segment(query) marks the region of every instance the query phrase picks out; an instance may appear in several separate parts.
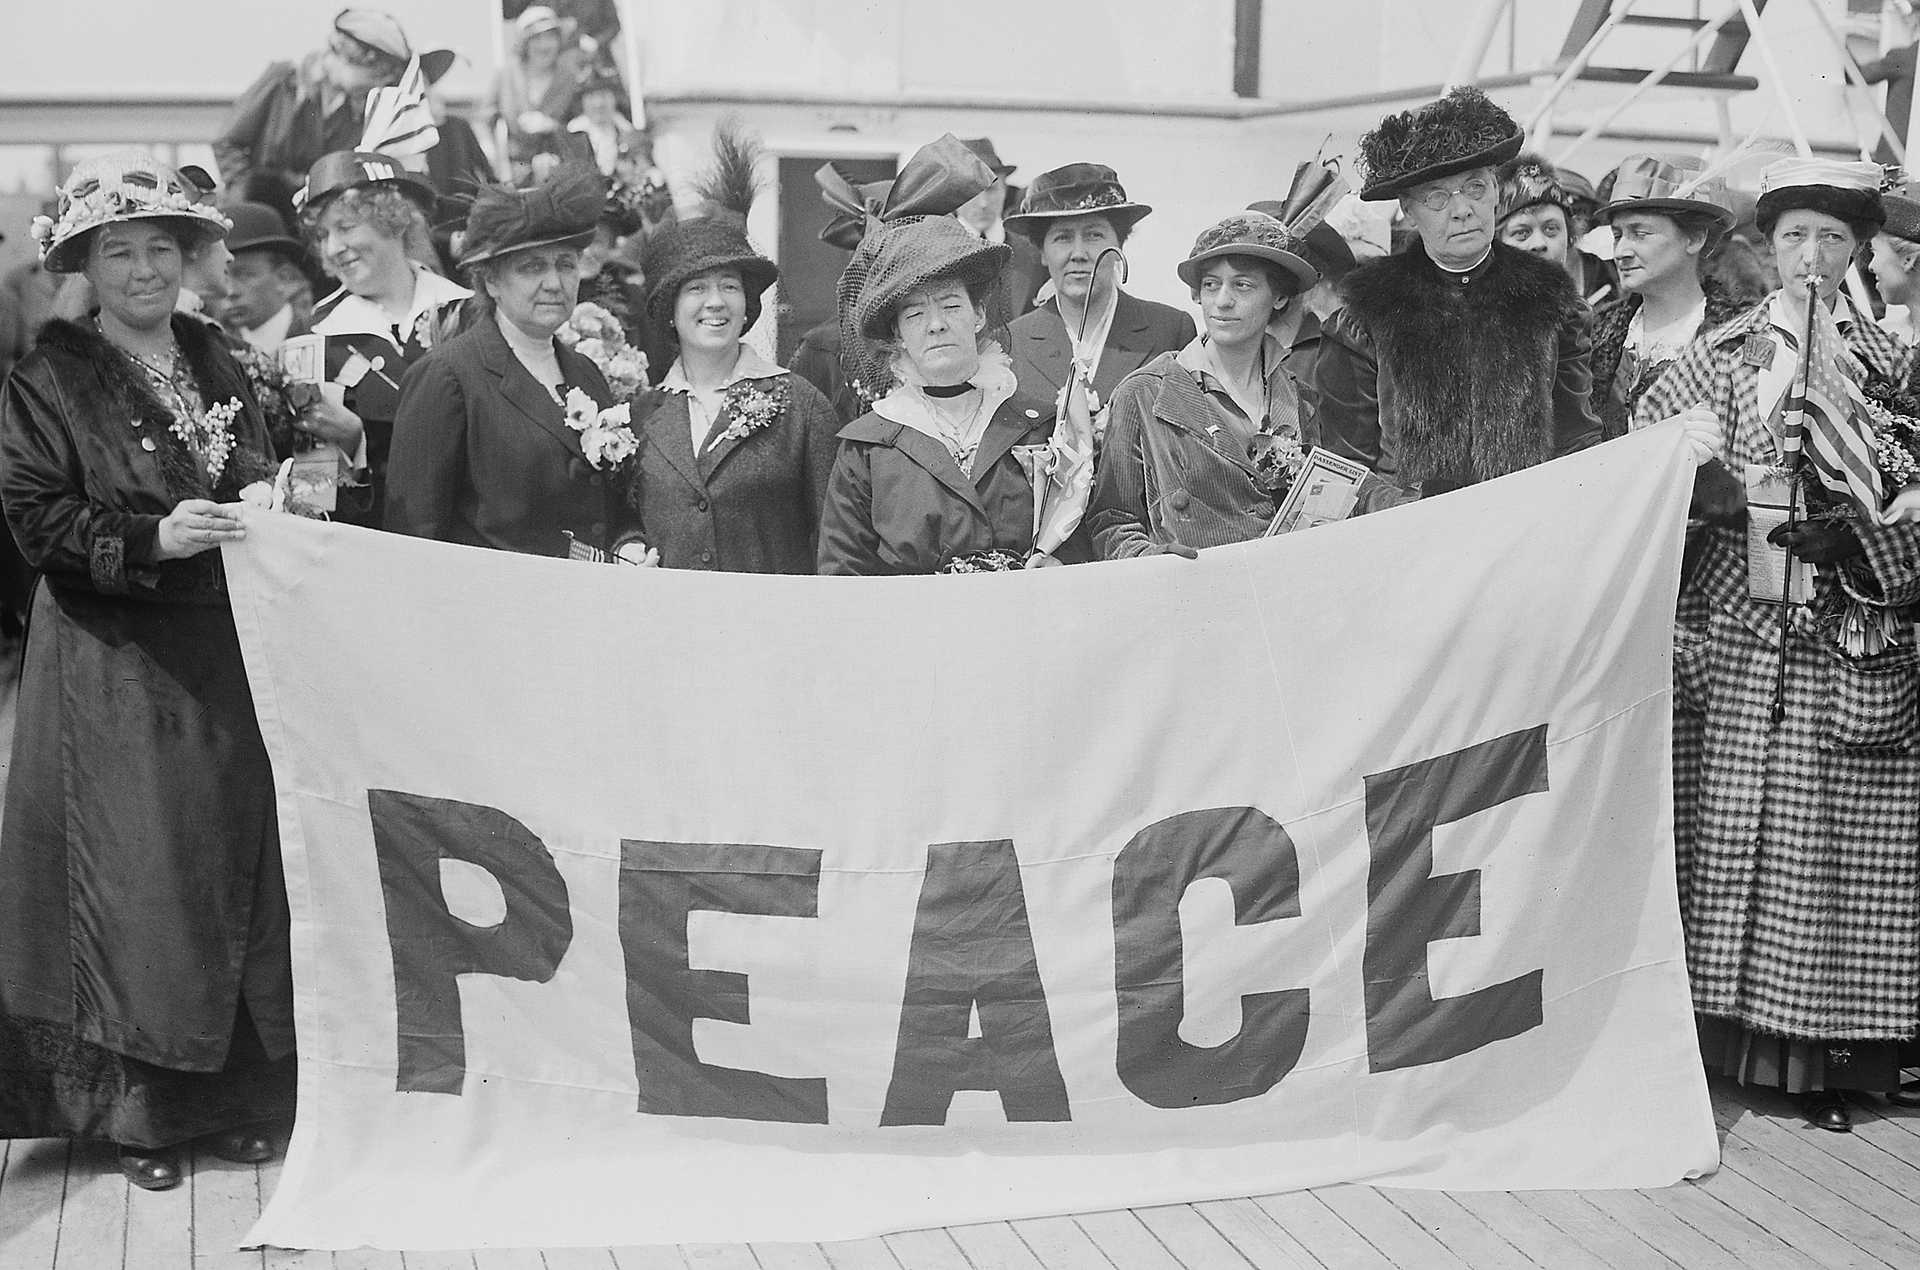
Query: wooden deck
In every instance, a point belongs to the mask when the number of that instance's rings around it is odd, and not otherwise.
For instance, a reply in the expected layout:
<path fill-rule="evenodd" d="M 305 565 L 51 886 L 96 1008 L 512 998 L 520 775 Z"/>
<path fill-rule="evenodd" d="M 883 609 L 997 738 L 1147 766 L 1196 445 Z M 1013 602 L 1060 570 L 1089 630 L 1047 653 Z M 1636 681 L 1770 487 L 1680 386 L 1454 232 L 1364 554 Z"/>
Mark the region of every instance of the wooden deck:
<path fill-rule="evenodd" d="M 1344 1186 L 1272 1196 L 925 1231 L 839 1244 L 772 1244 L 433 1253 L 235 1251 L 277 1177 L 278 1163 L 257 1167 L 198 1161 L 189 1181 L 173 1192 L 149 1195 L 127 1185 L 106 1146 L 49 1141 L 0 1142 L 0 1270 L 599 1270 L 1154 1270 L 1271 1267 L 1383 1270 L 1388 1267 L 1730 1270 L 1799 1266 L 1920 1268 L 1920 1115 L 1883 1106 L 1856 1107 L 1856 1132 L 1839 1136 L 1807 1126 L 1787 1100 L 1716 1082 L 1713 1089 L 1724 1154 L 1722 1169 L 1705 1180 L 1656 1191 L 1446 1193 Z"/>

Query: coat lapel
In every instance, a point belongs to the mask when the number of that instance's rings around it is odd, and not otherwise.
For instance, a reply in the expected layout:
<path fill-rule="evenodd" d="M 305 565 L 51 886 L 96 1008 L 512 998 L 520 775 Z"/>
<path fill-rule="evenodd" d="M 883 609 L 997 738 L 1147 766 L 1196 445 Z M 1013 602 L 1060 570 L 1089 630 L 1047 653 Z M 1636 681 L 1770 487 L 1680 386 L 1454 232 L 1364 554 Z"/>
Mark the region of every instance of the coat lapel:
<path fill-rule="evenodd" d="M 694 454 L 690 428 L 690 406 L 684 394 L 657 391 L 659 398 L 659 406 L 648 414 L 643 423 L 644 443 L 650 449 L 658 453 L 687 484 L 697 490 L 705 488 L 700 465 Z"/>
<path fill-rule="evenodd" d="M 1039 330 L 1030 330 L 1025 337 L 1021 354 L 1056 391 L 1067 383 L 1071 360 L 1071 346 L 1056 303 L 1050 300 L 1039 312 L 1044 319 L 1031 324 Z"/>
<path fill-rule="evenodd" d="M 905 425 L 893 424 L 898 430 L 892 441 L 893 447 L 920 466 L 949 490 L 966 502 L 984 517 L 987 513 L 976 488 L 958 466 L 944 445 L 931 437 Z M 990 424 L 988 436 L 982 439 L 982 453 L 993 430 Z M 985 472 L 976 461 L 976 470 Z"/>
<path fill-rule="evenodd" d="M 1000 406 L 982 437 L 973 465 L 975 481 L 983 479 L 1014 445 L 1020 444 L 1035 421 L 1024 416 L 1012 399 Z"/>
<path fill-rule="evenodd" d="M 756 435 L 773 430 L 786 414 L 791 402 L 791 388 L 788 376 L 740 381 L 773 396 L 781 405 L 780 411 L 772 422 L 741 435 L 728 436 L 710 449 L 703 448 L 698 457 L 701 471 L 709 482 L 724 461 Z M 729 399 L 716 423 L 715 430 L 723 430 L 733 422 L 735 415 L 733 404 Z"/>
<path fill-rule="evenodd" d="M 1096 375 L 1097 384 L 1106 386 L 1106 393 L 1128 374 L 1137 369 L 1150 357 L 1162 350 L 1155 343 L 1152 336 L 1151 312 L 1145 305 L 1122 290 L 1118 297 L 1114 316 Z"/>
<path fill-rule="evenodd" d="M 487 370 L 501 380 L 501 396 L 530 421 L 547 433 L 575 455 L 582 455 L 578 435 L 567 425 L 563 408 L 532 376 L 507 345 L 504 337 L 493 322 L 488 321 L 479 328 L 482 333 L 482 361 Z"/>

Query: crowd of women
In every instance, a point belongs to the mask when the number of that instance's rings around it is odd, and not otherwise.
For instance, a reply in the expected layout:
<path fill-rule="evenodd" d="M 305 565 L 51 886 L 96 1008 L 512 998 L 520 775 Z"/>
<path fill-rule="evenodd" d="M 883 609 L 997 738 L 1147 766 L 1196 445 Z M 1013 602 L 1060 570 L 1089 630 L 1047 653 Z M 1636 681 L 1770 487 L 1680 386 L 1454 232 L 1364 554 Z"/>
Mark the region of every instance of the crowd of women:
<path fill-rule="evenodd" d="M 256 232 L 245 247 L 311 251 L 339 285 L 312 310 L 325 381 L 306 394 L 177 301 L 197 262 L 220 250 L 235 222 L 177 172 L 139 153 L 82 162 L 36 232 L 46 269 L 87 279 L 91 311 L 50 325 L 7 381 L 0 411 L 0 502 L 25 559 L 38 571 L 0 846 L 0 1136 L 81 1136 L 117 1142 L 128 1178 L 152 1190 L 177 1184 L 186 1142 L 238 1160 L 267 1157 L 293 1103 L 288 937 L 268 767 L 248 695 L 216 548 L 245 538 L 242 496 L 278 504 L 292 456 L 326 455 L 337 519 L 475 547 L 668 568 L 867 575 L 988 571 L 1197 552 L 1261 536 L 1313 446 L 1366 466 L 1361 515 L 1453 491 L 1670 419 L 1686 431 L 1699 471 L 1677 622 L 1675 807 L 1682 909 L 1705 1059 L 1713 1072 L 1803 1095 L 1816 1124 L 1847 1129 L 1849 1090 L 1903 1099 L 1900 1071 L 1920 1019 L 1920 697 L 1910 614 L 1920 598 L 1920 541 L 1895 480 L 1869 515 L 1807 513 L 1771 536 L 1813 572 L 1813 591 L 1787 615 L 1748 589 L 1749 487 L 1780 464 L 1781 416 L 1808 331 L 1833 329 L 1832 370 L 1904 394 L 1914 357 L 1840 286 L 1870 250 L 1883 296 L 1906 300 L 1920 248 L 1920 207 L 1886 195 L 1869 166 L 1798 159 L 1767 168 L 1754 218 L 1782 285 L 1725 266 L 1736 216 L 1719 173 L 1683 156 L 1629 157 L 1592 190 L 1520 152 L 1520 128 L 1481 93 L 1459 89 L 1362 137 L 1359 200 L 1398 208 L 1397 251 L 1362 263 L 1325 217 L 1342 192 L 1333 164 L 1301 163 L 1287 197 L 1218 215 L 1175 269 L 1193 312 L 1141 300 L 1124 290 L 1127 236 L 1153 209 L 1129 196 L 1115 168 L 1075 162 L 1034 178 L 1005 224 L 1046 266 L 1045 297 L 1025 295 L 1009 251 L 954 215 L 1004 175 L 951 135 L 921 148 L 892 180 L 858 187 L 823 169 L 829 240 L 847 248 L 828 393 L 747 343 L 780 272 L 746 233 L 755 155 L 740 135 L 722 134 L 701 211 L 649 230 L 629 318 L 580 302 L 583 260 L 605 229 L 610 191 L 593 168 L 560 163 L 538 181 L 481 189 L 449 244 L 464 282 L 437 272 L 427 242 L 435 191 L 391 156 L 342 148 L 311 164 L 295 194 L 302 240 Z M 1588 219 L 1613 231 L 1610 261 L 1574 249 Z M 1078 490 L 1080 515 L 1048 521 L 1053 489 Z M 642 324 L 666 353 L 643 375 Z"/>

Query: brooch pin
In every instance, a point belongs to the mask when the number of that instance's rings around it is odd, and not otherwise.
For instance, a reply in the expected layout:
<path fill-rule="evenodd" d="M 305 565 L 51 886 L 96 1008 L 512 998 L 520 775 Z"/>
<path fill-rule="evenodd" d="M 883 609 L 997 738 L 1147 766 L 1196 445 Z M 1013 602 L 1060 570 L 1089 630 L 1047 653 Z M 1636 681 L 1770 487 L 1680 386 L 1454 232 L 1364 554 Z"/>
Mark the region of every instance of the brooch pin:
<path fill-rule="evenodd" d="M 1776 346 L 1770 338 L 1759 335 L 1748 336 L 1743 346 L 1741 356 L 1744 364 L 1761 369 L 1770 369 L 1774 359 Z"/>

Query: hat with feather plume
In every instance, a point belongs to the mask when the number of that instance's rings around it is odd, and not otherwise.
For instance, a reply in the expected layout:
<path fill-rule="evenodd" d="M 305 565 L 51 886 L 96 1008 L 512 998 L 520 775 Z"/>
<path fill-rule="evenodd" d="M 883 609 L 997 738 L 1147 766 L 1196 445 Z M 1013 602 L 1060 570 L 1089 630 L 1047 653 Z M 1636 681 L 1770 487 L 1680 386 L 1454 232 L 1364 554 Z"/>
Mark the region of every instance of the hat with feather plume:
<path fill-rule="evenodd" d="M 1359 193 L 1362 200 L 1379 201 L 1398 197 L 1416 186 L 1461 172 L 1494 167 L 1513 159 L 1523 146 L 1524 134 L 1512 117 L 1477 88 L 1462 86 L 1418 109 L 1387 116 L 1360 140 L 1360 165 L 1368 181 Z"/>
<path fill-rule="evenodd" d="M 714 135 L 715 165 L 695 187 L 703 202 L 701 214 L 669 224 L 649 234 L 642 265 L 646 283 L 646 309 L 657 330 L 672 331 L 673 306 L 683 285 L 699 275 L 719 268 L 737 271 L 747 292 L 745 326 L 750 329 L 759 320 L 763 293 L 779 279 L 778 265 L 757 251 L 747 236 L 747 217 L 758 191 L 759 142 L 729 119 L 718 126 Z"/>

